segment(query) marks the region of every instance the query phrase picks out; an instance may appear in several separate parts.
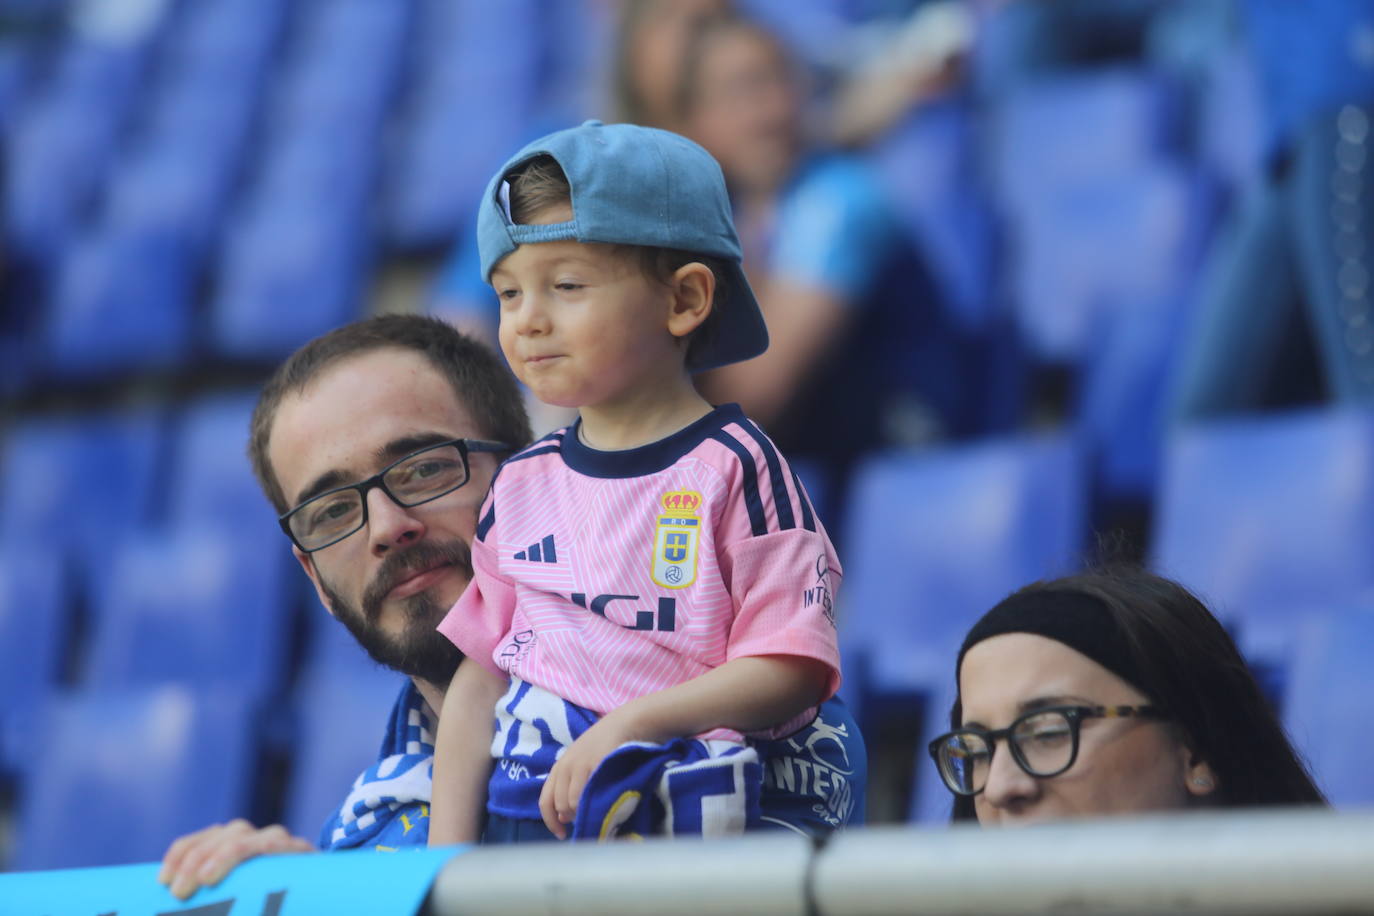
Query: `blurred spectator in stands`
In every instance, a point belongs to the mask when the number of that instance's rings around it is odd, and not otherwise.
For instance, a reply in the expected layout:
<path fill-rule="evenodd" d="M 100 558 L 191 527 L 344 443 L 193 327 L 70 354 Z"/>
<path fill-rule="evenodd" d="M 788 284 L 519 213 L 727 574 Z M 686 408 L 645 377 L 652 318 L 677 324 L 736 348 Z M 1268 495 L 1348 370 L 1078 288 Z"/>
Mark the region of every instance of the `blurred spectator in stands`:
<path fill-rule="evenodd" d="M 777 37 L 750 21 L 727 15 L 702 19 L 691 26 L 683 50 L 674 124 L 713 153 L 724 170 L 745 255 L 745 268 L 765 313 L 772 343 L 764 356 L 703 376 L 701 385 L 711 401 L 739 401 L 789 454 L 815 463 L 840 505 L 845 472 L 858 453 L 884 444 L 929 441 L 964 431 L 967 359 L 934 291 L 929 272 L 868 167 L 857 158 L 811 149 L 804 134 L 801 113 L 805 87 Z"/>
<path fill-rule="evenodd" d="M 702 19 L 732 13 L 731 0 L 622 0 L 613 51 L 612 115 L 617 120 L 681 132 L 678 107 L 682 65 L 688 38 Z"/>
<path fill-rule="evenodd" d="M 1019 824 L 1058 818 L 1194 808 L 1325 803 L 1227 632 L 1205 606 L 1179 584 L 1142 570 L 1114 569 L 1028 585 L 1000 602 L 969 630 L 955 666 L 958 696 L 951 713 L 952 731 L 932 741 L 930 751 L 955 798 L 954 819 L 976 818 L 983 824 Z"/>
<path fill-rule="evenodd" d="M 1327 398 L 1342 402 L 1374 405 L 1374 306 L 1370 288 L 1374 259 L 1374 199 L 1370 195 L 1369 154 L 1374 86 L 1374 7 L 1363 0 L 1330 0 L 1315 4 L 1293 4 L 1284 0 L 1235 0 L 1236 39 L 1248 54 L 1258 82 L 1255 94 L 1261 109 L 1266 179 L 1249 188 L 1210 256 L 1204 288 L 1173 396 L 1173 417 L 1181 420 Z"/>
<path fill-rule="evenodd" d="M 936 0 L 919 5 L 897 28 L 886 30 L 885 43 L 856 64 L 842 79 L 833 104 L 832 136 L 839 145 L 862 146 L 888 130 L 894 123 L 925 102 L 943 95 L 964 82 L 967 74 L 967 57 L 975 34 L 976 18 L 970 4 L 964 0 Z"/>

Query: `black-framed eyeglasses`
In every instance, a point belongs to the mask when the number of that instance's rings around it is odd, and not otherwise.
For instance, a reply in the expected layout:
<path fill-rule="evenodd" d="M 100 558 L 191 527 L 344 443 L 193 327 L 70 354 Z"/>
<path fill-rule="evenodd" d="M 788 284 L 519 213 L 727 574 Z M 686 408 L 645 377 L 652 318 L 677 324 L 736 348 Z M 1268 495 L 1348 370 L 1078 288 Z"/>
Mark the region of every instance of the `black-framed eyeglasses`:
<path fill-rule="evenodd" d="M 492 441 L 459 438 L 437 443 L 404 456 L 363 481 L 331 489 L 312 497 L 279 517 L 281 528 L 301 551 L 309 553 L 334 544 L 361 529 L 368 522 L 366 493 L 378 487 L 395 503 L 404 507 L 412 507 L 434 500 L 462 487 L 470 481 L 469 452 L 499 453 L 517 451 L 516 447 Z"/>
<path fill-rule="evenodd" d="M 1006 728 L 994 730 L 972 727 L 957 729 L 932 740 L 928 748 L 946 786 L 956 795 L 973 796 L 983 791 L 987 783 L 993 754 L 998 742 L 1005 739 L 1014 760 L 1025 773 L 1040 778 L 1058 776 L 1072 767 L 1078 755 L 1081 723 L 1084 719 L 1130 717 L 1163 718 L 1162 712 L 1151 706 L 1060 706 L 1032 710 L 1016 718 Z"/>

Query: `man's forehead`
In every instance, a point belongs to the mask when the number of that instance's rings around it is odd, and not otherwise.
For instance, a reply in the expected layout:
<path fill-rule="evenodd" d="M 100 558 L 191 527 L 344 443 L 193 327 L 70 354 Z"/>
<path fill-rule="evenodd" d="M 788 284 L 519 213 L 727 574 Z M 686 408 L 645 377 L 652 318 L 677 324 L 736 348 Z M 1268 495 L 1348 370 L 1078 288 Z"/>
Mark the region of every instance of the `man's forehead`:
<path fill-rule="evenodd" d="M 470 413 L 447 380 L 418 353 L 386 349 L 347 358 L 323 371 L 302 390 L 287 394 L 277 409 L 269 439 L 269 456 L 288 502 L 293 500 L 301 488 L 322 473 L 336 471 L 358 475 L 371 472 L 392 442 L 426 436 L 467 437 L 479 435 Z"/>

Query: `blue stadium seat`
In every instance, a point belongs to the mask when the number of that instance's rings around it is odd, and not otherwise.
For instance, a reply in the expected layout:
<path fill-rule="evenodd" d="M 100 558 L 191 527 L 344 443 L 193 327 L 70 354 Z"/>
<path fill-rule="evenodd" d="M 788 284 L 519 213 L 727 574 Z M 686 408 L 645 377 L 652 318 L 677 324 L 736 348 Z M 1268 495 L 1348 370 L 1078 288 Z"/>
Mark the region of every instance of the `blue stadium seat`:
<path fill-rule="evenodd" d="M 55 73 L 44 94 L 30 105 L 16 126 L 13 142 L 7 146 L 4 201 L 6 229 L 11 246 L 44 260 L 54 258 L 78 224 L 81 208 L 89 204 L 108 163 L 110 149 L 141 86 L 147 48 L 145 43 L 73 40 L 62 46 Z"/>
<path fill-rule="evenodd" d="M 129 538 L 107 558 L 111 569 L 108 587 L 97 605 L 85 682 L 100 687 L 152 684 L 167 681 L 201 684 L 232 684 L 250 695 L 262 697 L 279 689 L 284 682 L 287 651 L 291 639 L 294 590 L 290 575 L 295 565 L 288 551 L 266 532 L 230 533 L 191 525 L 147 532 Z"/>
<path fill-rule="evenodd" d="M 338 219 L 358 218 L 369 201 L 376 175 L 377 155 L 372 143 L 342 142 L 328 133 L 293 130 L 269 142 L 262 150 L 258 180 L 252 191 L 255 200 L 264 201 L 274 211 L 317 209 Z"/>
<path fill-rule="evenodd" d="M 193 272 L 183 240 L 151 233 L 101 227 L 78 241 L 63 259 L 49 316 L 46 338 L 49 370 L 63 378 L 83 379 L 125 371 L 176 368 L 187 358 L 191 341 Z"/>
<path fill-rule="evenodd" d="M 1153 501 L 1162 456 L 1168 394 L 1183 347 L 1190 296 L 1176 296 L 1149 302 L 1125 303 L 1094 336 L 1082 367 L 1076 412 L 1082 435 L 1092 454 L 1096 491 L 1101 498 L 1119 503 L 1142 505 Z"/>
<path fill-rule="evenodd" d="M 949 680 L 957 647 L 968 628 L 984 611 L 1016 588 L 1035 580 L 1075 569 L 1085 533 L 1084 486 L 1077 447 L 1064 437 L 999 440 L 966 447 L 881 455 L 870 459 L 856 471 L 847 514 L 845 573 L 837 611 L 848 689 L 846 700 L 858 709 L 866 695 L 925 691 Z"/>
<path fill-rule="evenodd" d="M 950 676 L 922 697 L 922 719 L 918 742 L 915 749 L 911 799 L 908 815 L 908 822 L 931 825 L 945 824 L 950 821 L 954 797 L 944 784 L 927 750 L 930 741 L 949 730 L 949 712 L 958 693 L 951 668 Z"/>
<path fill-rule="evenodd" d="M 276 514 L 253 475 L 247 451 L 251 414 L 257 398 L 256 391 L 218 393 L 188 404 L 176 423 L 171 449 L 175 464 L 168 481 L 167 519 L 174 525 L 225 530 L 252 541 L 270 540 L 277 532 Z M 288 543 L 284 537 L 272 545 L 288 553 Z"/>
<path fill-rule="evenodd" d="M 56 704 L 45 726 L 45 736 L 27 762 L 10 867 L 16 870 L 101 866 L 158 860 L 173 838 L 209 824 L 248 814 L 256 761 L 253 705 L 247 697 L 231 692 L 195 692 L 183 687 L 166 686 L 148 691 L 101 691 L 69 697 Z"/>
<path fill-rule="evenodd" d="M 1374 414 L 1361 411 L 1330 409 L 1198 424 L 1178 431 L 1166 447 L 1152 551 L 1154 567 L 1196 590 L 1222 619 L 1237 629 L 1241 645 L 1257 656 L 1281 660 L 1301 608 L 1336 605 L 1359 598 L 1374 586 Z"/>
<path fill-rule="evenodd" d="M 45 545 L 11 543 L 0 554 L 0 770 L 12 769 L 35 744 L 34 730 L 52 693 L 57 689 L 73 623 L 61 558 Z"/>
<path fill-rule="evenodd" d="M 545 46 L 564 41 L 564 36 L 547 34 L 548 3 L 525 0 L 494 4 L 473 0 L 460 0 L 451 4 L 430 4 L 419 24 L 420 38 L 410 103 L 398 119 L 397 143 L 384 170 L 391 179 L 383 194 L 382 213 L 383 236 L 389 244 L 402 248 L 451 245 L 460 232 L 468 230 L 480 195 L 492 171 L 521 144 L 557 127 L 569 126 L 567 112 L 557 115 L 555 125 L 543 120 L 544 94 L 559 78 L 549 72 Z M 527 40 L 511 44 L 510 34 L 526 35 Z"/>
<path fill-rule="evenodd" d="M 1374 806 L 1374 769 L 1369 765 L 1374 758 L 1374 705 L 1370 701 L 1370 674 L 1374 667 L 1374 606 L 1366 601 L 1311 615 L 1300 628 L 1288 678 L 1283 707 L 1286 728 L 1309 763 L 1317 783 L 1337 807 Z"/>
<path fill-rule="evenodd" d="M 990 175 L 999 200 L 1015 210 L 1067 185 L 1096 183 L 1134 174 L 1167 152 L 1174 127 L 1174 102 L 1164 83 L 1146 71 L 1115 69 L 1032 81 L 998 100 L 991 116 L 987 141 Z"/>
<path fill-rule="evenodd" d="M 357 317 L 362 309 L 363 279 L 370 267 L 367 228 L 355 212 L 336 212 L 321 206 L 275 209 L 262 204 L 232 222 L 219 264 L 219 287 L 211 306 L 211 337 L 214 348 L 222 355 L 244 359 L 280 359 L 308 340 Z"/>
<path fill-rule="evenodd" d="M 1089 350 L 1093 337 L 1122 307 L 1174 298 L 1195 279 L 1197 264 L 1195 246 L 1200 243 L 1198 221 L 1202 213 L 1196 183 L 1182 170 L 1159 164 L 1103 180 L 1066 182 L 1055 188 L 1047 182 L 1041 197 L 1008 214 L 1010 274 L 1015 310 L 1031 351 L 1042 360 L 1076 364 Z"/>
<path fill-rule="evenodd" d="M 376 760 L 390 710 L 404 681 L 404 676 L 373 666 L 362 676 L 337 672 L 329 676 L 305 677 L 294 693 L 296 728 L 293 744 L 295 749 L 283 823 L 295 834 L 314 841 L 319 836 L 321 827 L 346 796 L 355 778 Z"/>
<path fill-rule="evenodd" d="M 921 107 L 876 142 L 869 155 L 883 177 L 883 185 L 926 257 L 943 296 L 961 327 L 975 333 L 984 329 L 998 300 L 992 289 L 997 266 L 992 216 L 975 165 L 975 126 L 969 104 L 961 99 L 949 99 Z"/>
<path fill-rule="evenodd" d="M 145 526 L 153 517 L 165 432 L 162 414 L 159 408 L 145 408 L 100 414 L 35 416 L 12 426 L 3 453 L 3 477 L 0 482 L 0 545 L 33 544 L 36 532 L 41 532 L 45 549 L 74 558 L 79 572 L 96 575 L 103 571 L 110 548 L 124 536 Z"/>

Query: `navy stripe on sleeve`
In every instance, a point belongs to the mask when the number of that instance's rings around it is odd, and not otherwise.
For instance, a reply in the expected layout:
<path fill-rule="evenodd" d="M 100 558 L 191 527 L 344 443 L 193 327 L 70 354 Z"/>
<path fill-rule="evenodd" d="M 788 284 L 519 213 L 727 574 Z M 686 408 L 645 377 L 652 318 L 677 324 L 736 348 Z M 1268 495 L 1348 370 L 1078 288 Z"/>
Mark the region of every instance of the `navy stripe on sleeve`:
<path fill-rule="evenodd" d="M 790 469 L 801 507 L 803 526 L 806 530 L 813 532 L 817 531 L 813 514 L 808 495 L 805 491 L 800 479 L 794 470 Z"/>
<path fill-rule="evenodd" d="M 717 430 L 709 437 L 722 443 L 738 457 L 742 465 L 743 493 L 753 536 L 761 536 L 767 534 L 766 516 L 760 495 L 754 458 L 744 445 L 722 430 Z"/>
<path fill-rule="evenodd" d="M 766 436 L 754 423 L 746 421 L 740 424 L 743 428 L 755 441 L 761 449 L 768 469 L 780 530 L 788 530 L 796 527 L 793 509 L 778 453 Z"/>
<path fill-rule="evenodd" d="M 495 502 L 493 498 L 490 504 L 487 512 L 479 522 L 476 531 L 477 540 L 484 542 L 488 533 L 495 522 Z"/>

